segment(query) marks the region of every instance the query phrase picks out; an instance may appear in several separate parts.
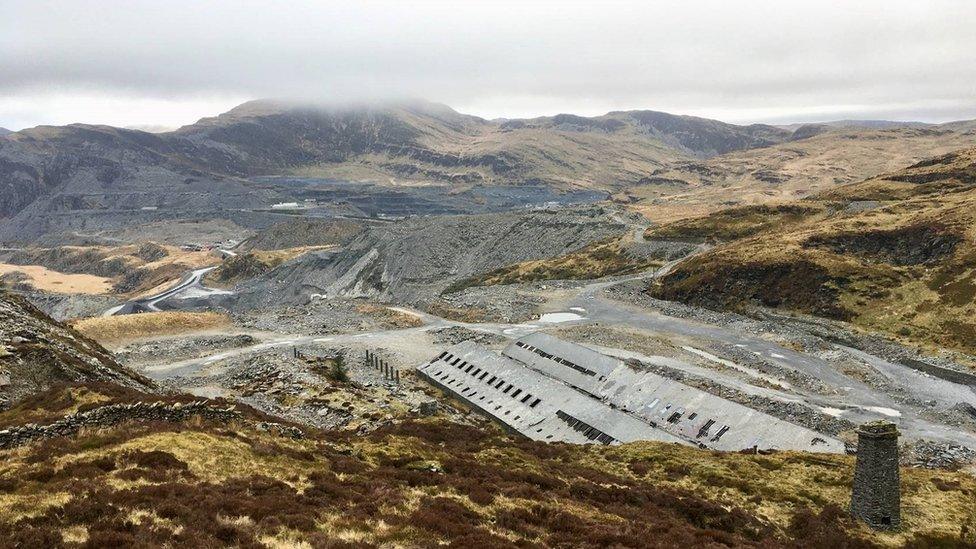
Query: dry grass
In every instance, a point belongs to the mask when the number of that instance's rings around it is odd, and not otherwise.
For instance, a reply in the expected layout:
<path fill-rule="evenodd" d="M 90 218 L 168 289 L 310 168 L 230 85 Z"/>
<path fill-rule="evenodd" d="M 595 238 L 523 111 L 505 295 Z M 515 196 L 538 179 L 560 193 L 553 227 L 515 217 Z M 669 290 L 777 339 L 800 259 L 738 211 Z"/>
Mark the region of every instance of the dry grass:
<path fill-rule="evenodd" d="M 494 320 L 489 312 L 482 308 L 476 307 L 457 307 L 444 301 L 438 300 L 426 305 L 425 310 L 430 314 L 458 322 L 471 323 L 480 323 Z"/>
<path fill-rule="evenodd" d="M 56 492 L 52 493 L 0 494 L 0 516 L 10 522 L 15 522 L 21 519 L 37 516 L 52 508 L 60 507 L 71 499 L 71 494 L 64 492 Z"/>
<path fill-rule="evenodd" d="M 354 543 L 404 547 L 451 545 L 462 547 L 562 546 L 671 547 L 675 546 L 776 547 L 865 547 L 959 543 L 962 529 L 976 526 L 976 479 L 963 473 L 903 469 L 904 530 L 882 535 L 851 523 L 844 515 L 854 460 L 846 456 L 781 453 L 765 456 L 715 452 L 651 442 L 609 447 L 546 444 L 512 439 L 495 430 L 456 425 L 437 418 L 389 425 L 363 437 L 350 432 L 312 433 L 303 440 L 292 440 L 252 429 L 245 424 L 213 425 L 199 420 L 182 424 L 129 424 L 0 453 L 0 538 L 9 544 L 50 545 L 52 540 L 85 540 L 95 545 L 250 546 L 257 542 L 286 547 L 326 547 Z"/>
<path fill-rule="evenodd" d="M 154 244 L 139 245 L 107 246 L 65 246 L 54 248 L 28 248 L 17 252 L 16 259 L 10 259 L 19 265 L 0 264 L 0 274 L 19 271 L 25 274 L 33 286 L 40 290 L 65 293 L 93 294 L 116 293 L 134 295 L 161 287 L 168 287 L 186 271 L 213 265 L 221 260 L 214 251 L 185 251 L 177 247 Z"/>
<path fill-rule="evenodd" d="M 281 480 L 296 487 L 301 485 L 300 478 L 309 474 L 313 469 L 314 461 L 299 460 L 284 452 L 264 453 L 254 453 L 248 444 L 234 438 L 196 431 L 180 432 L 167 432 L 163 431 L 136 437 L 108 448 L 75 453 L 54 461 L 58 468 L 74 463 L 99 460 L 108 457 L 116 459 L 125 454 L 133 452 L 164 452 L 187 464 L 187 470 L 197 478 L 207 481 L 216 481 L 262 475 Z M 261 435 L 260 439 L 272 442 L 279 448 L 287 448 L 302 455 L 316 447 L 313 442 L 305 441 L 279 440 L 269 435 Z"/>
<path fill-rule="evenodd" d="M 684 186 L 669 188 L 658 185 L 631 186 L 614 197 L 656 222 L 667 222 L 700 216 L 732 206 L 752 205 L 801 199 L 845 185 L 903 168 L 925 158 L 972 146 L 972 136 L 962 132 L 948 132 L 913 129 L 886 129 L 878 130 L 840 129 L 798 141 L 792 141 L 768 147 L 733 152 L 702 161 L 682 164 L 658 172 L 656 177 L 683 182 Z"/>
<path fill-rule="evenodd" d="M 627 255 L 622 238 L 613 238 L 591 244 L 577 251 L 555 258 L 527 261 L 500 268 L 482 275 L 459 281 L 444 291 L 450 293 L 472 286 L 504 285 L 544 280 L 585 280 L 631 273 L 661 265 L 659 261 L 635 259 Z"/>
<path fill-rule="evenodd" d="M 367 315 L 379 320 L 384 328 L 391 329 L 419 327 L 424 324 L 422 320 L 419 316 L 411 313 L 387 306 L 369 303 L 356 304 L 355 310 L 360 313 Z"/>
<path fill-rule="evenodd" d="M 0 275 L 11 273 L 21 273 L 27 277 L 27 281 L 37 290 L 49 292 L 77 294 L 89 294 L 96 295 L 109 293 L 113 286 L 113 281 L 109 278 L 87 274 L 75 274 L 63 273 L 38 265 L 15 265 L 0 263 Z"/>
<path fill-rule="evenodd" d="M 77 320 L 72 322 L 72 327 L 87 336 L 103 344 L 116 343 L 149 337 L 180 334 L 210 330 L 228 325 L 232 321 L 225 315 L 213 312 L 185 312 L 167 311 L 105 317 L 96 317 Z"/>

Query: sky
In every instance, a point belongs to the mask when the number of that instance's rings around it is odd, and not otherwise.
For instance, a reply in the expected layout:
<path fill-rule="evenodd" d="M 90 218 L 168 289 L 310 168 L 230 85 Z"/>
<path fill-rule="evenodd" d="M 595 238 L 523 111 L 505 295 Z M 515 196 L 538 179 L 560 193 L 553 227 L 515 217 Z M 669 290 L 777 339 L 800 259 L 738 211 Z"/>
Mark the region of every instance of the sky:
<path fill-rule="evenodd" d="M 349 1 L 345 2 L 181 0 L 70 1 L 0 0 L 0 126 L 15 130 L 42 124 L 95 123 L 151 129 L 175 127 L 217 114 L 249 99 L 273 98 L 335 103 L 419 98 L 448 104 L 460 112 L 491 118 L 515 118 L 568 113 L 596 116 L 612 110 L 647 109 L 709 117 L 736 123 L 780 123 L 851 119 L 942 121 L 976 118 L 976 2 L 971 0 L 661 1 L 613 2 Z"/>

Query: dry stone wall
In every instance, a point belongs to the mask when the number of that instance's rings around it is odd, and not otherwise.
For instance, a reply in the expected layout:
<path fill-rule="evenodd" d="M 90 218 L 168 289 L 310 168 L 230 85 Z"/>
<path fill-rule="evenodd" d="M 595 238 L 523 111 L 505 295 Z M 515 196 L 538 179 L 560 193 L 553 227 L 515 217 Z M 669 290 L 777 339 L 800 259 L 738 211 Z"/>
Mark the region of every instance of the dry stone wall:
<path fill-rule="evenodd" d="M 216 406 L 205 401 L 169 404 L 159 401 L 108 405 L 91 410 L 70 415 L 50 424 L 44 425 L 29 424 L 0 431 L 0 449 L 7 449 L 31 443 L 42 439 L 74 435 L 84 428 L 97 428 L 108 427 L 131 421 L 149 421 L 182 422 L 194 417 L 225 423 L 244 419 L 242 414 L 231 406 L 227 407 Z M 254 427 L 279 435 L 294 438 L 301 438 L 303 434 L 301 430 L 295 427 L 268 422 L 257 422 Z"/>

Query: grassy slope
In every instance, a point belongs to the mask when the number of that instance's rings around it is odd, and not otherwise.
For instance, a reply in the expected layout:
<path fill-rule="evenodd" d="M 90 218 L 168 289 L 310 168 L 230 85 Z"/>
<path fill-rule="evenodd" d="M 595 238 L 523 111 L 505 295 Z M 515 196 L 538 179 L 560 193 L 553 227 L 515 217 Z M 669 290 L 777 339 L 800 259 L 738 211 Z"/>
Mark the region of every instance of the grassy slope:
<path fill-rule="evenodd" d="M 567 280 L 592 279 L 608 276 L 626 274 L 659 265 L 661 262 L 637 259 L 628 256 L 623 248 L 622 238 L 613 238 L 591 244 L 581 249 L 559 257 L 521 262 L 500 268 L 478 276 L 460 281 L 446 290 L 448 293 L 472 286 L 485 286 L 521 283 L 543 280 Z"/>
<path fill-rule="evenodd" d="M 733 240 L 680 265 L 650 291 L 658 297 L 724 308 L 756 303 L 846 320 L 867 329 L 880 331 L 909 342 L 922 342 L 972 352 L 976 350 L 976 211 L 976 149 L 970 149 L 919 163 L 911 168 L 835 189 L 792 205 L 807 208 L 801 215 L 752 214 L 747 224 L 733 211 L 724 211 L 701 219 L 678 222 L 656 231 L 669 236 L 715 234 Z M 865 201 L 877 201 L 870 210 L 858 209 Z"/>
<path fill-rule="evenodd" d="M 331 219 L 297 218 L 289 221 L 277 223 L 259 232 L 241 244 L 240 249 L 245 251 L 262 250 L 279 250 L 311 246 L 337 246 L 344 245 L 364 230 L 364 223 L 346 219 Z"/>
<path fill-rule="evenodd" d="M 433 418 L 390 426 L 364 437 L 343 432 L 315 433 L 297 441 L 256 430 L 247 422 L 223 426 L 195 420 L 185 424 L 130 424 L 0 452 L 0 539 L 25 546 L 166 544 L 180 546 L 240 545 L 350 547 L 381 545 L 426 546 L 448 542 L 458 547 L 564 546 L 686 547 L 813 547 L 930 546 L 937 539 L 949 543 L 976 523 L 976 480 L 961 472 L 903 470 L 904 531 L 879 535 L 849 522 L 842 509 L 846 504 L 853 466 L 851 457 L 787 453 L 764 456 L 710 452 L 653 442 L 607 447 L 533 443 Z M 107 386 L 55 389 L 0 415 L 0 424 L 51 420 L 60 414 L 116 402 L 139 400 L 140 394 Z M 263 419 L 244 408 L 246 418 Z M 28 412 L 44 408 L 44 417 Z"/>
<path fill-rule="evenodd" d="M 267 272 L 287 261 L 316 248 L 312 247 L 304 247 L 269 251 L 255 250 L 239 254 L 223 260 L 217 268 L 205 275 L 204 280 L 205 284 L 218 287 L 232 287 L 239 283 Z"/>

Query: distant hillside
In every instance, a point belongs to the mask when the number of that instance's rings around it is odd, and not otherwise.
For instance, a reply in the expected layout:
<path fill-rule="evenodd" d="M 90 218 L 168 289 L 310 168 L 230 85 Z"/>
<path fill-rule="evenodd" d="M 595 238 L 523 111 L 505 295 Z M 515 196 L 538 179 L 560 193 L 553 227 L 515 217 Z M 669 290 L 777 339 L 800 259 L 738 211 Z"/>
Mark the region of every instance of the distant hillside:
<path fill-rule="evenodd" d="M 55 385 L 73 382 L 90 382 L 109 381 L 129 387 L 145 390 L 154 387 L 150 381 L 118 364 L 107 350 L 71 328 L 48 317 L 22 297 L 0 291 L 0 351 L 0 409 L 15 400 L 31 395 Z"/>
<path fill-rule="evenodd" d="M 13 133 L 12 131 L 5 128 L 0 127 L 0 137 Z"/>
<path fill-rule="evenodd" d="M 650 238 L 715 238 L 732 240 L 679 265 L 649 290 L 656 297 L 722 308 L 758 304 L 844 320 L 912 342 L 927 342 L 972 352 L 976 351 L 976 174 L 976 147 L 921 161 L 908 168 L 827 191 L 811 199 L 776 207 L 752 207 L 727 210 L 699 219 L 680 221 L 648 232 Z"/>
<path fill-rule="evenodd" d="M 777 125 L 775 126 L 785 129 L 793 131 L 805 125 L 812 125 L 823 126 L 831 128 L 842 128 L 849 129 L 853 128 L 866 129 L 887 129 L 907 127 L 912 127 L 916 128 L 932 126 L 936 124 L 912 121 L 877 120 L 877 119 L 846 119 L 831 121 Z"/>
<path fill-rule="evenodd" d="M 614 196 L 616 200 L 630 205 L 655 221 L 663 222 L 700 215 L 726 207 L 787 201 L 812 196 L 822 191 L 897 170 L 927 158 L 972 146 L 976 141 L 976 121 L 921 127 L 908 126 L 877 129 L 801 126 L 795 130 L 796 139 L 762 148 L 736 151 L 704 160 L 676 163 L 648 174 L 642 183 L 625 189 Z"/>

